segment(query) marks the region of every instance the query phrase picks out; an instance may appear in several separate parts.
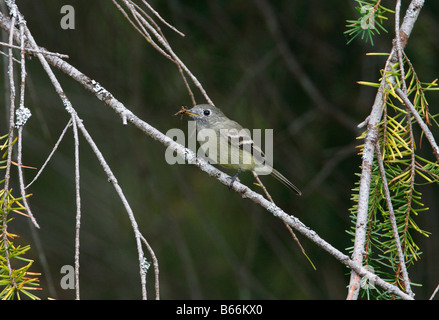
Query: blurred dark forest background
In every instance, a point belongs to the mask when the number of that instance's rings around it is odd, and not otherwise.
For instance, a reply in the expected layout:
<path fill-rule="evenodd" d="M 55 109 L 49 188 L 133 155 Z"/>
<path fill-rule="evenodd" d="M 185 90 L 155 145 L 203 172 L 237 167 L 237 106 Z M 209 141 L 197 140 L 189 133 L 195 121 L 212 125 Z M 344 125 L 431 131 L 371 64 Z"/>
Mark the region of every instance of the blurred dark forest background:
<path fill-rule="evenodd" d="M 185 34 L 184 38 L 159 24 L 175 52 L 201 82 L 211 99 L 229 116 L 249 128 L 274 128 L 274 165 L 303 190 L 304 196 L 298 197 L 271 177 L 261 177 L 277 204 L 298 218 L 342 252 L 353 243 L 345 231 L 351 227 L 349 214 L 351 191 L 356 181 L 361 159 L 355 147 L 361 131 L 355 127 L 369 114 L 377 90 L 356 84 L 360 80 L 377 82 L 386 56 L 365 56 L 369 52 L 389 52 L 394 38 L 394 15 L 383 25 L 390 31 L 374 38 L 374 46 L 357 39 L 348 45 L 344 35 L 346 20 L 358 18 L 355 1 L 269 1 L 280 32 L 304 73 L 300 78 L 292 73 L 277 47 L 277 40 L 267 26 L 266 16 L 254 1 L 201 1 L 163 0 L 149 2 L 165 19 Z M 167 165 L 164 155 L 165 148 L 131 126 L 123 126 L 120 118 L 74 81 L 56 71 L 65 91 L 113 170 L 133 209 L 141 230 L 159 259 L 161 299 L 344 299 L 347 293 L 348 269 L 308 240 L 297 235 L 317 270 L 313 269 L 281 221 L 190 165 Z M 183 105 L 190 105 L 191 101 L 176 66 L 153 49 L 132 27 L 109 0 L 84 1 L 18 0 L 17 4 L 38 44 L 52 51 L 69 55 L 69 63 L 97 81 L 141 118 L 163 132 L 175 127 L 185 129 L 188 122 L 172 115 Z M 80 141 L 82 211 L 80 271 L 81 299 L 139 299 L 141 295 L 135 239 L 127 214 L 85 140 Z M 36 259 L 32 271 L 41 272 L 42 298 L 73 299 L 74 291 L 59 288 L 62 265 L 74 265 L 75 218 L 73 137 L 70 129 L 43 175 L 30 189 L 33 212 L 41 227 L 38 233 L 51 273 L 42 268 L 38 251 L 26 219 L 18 215 L 7 230 L 21 235 L 19 241 L 33 246 L 28 258 Z M 28 72 L 26 105 L 34 114 L 24 128 L 24 164 L 40 168 L 70 118 L 37 59 L 27 61 Z M 429 298 L 438 283 L 439 205 L 437 186 L 423 188 L 424 202 L 431 210 L 416 218 L 419 226 L 433 234 L 428 238 L 416 235 L 423 254 L 421 260 L 409 268 L 410 280 L 423 286 L 414 288 L 417 299 Z M 431 82 L 439 75 L 439 1 L 426 1 L 409 41 L 406 51 L 422 81 Z M 61 8 L 65 3 L 75 7 L 76 29 L 64 31 L 60 26 Z M 302 87 L 305 75 L 320 94 L 320 103 Z M 439 94 L 432 92 L 427 96 L 432 114 L 438 113 Z M 1 103 L 0 134 L 7 133 L 5 109 Z M 152 266 L 147 277 L 149 299 L 154 297 Z M 251 185 L 254 177 L 249 173 L 240 175 L 241 182 Z M 197 103 L 206 102 L 193 85 Z M 31 181 L 36 171 L 26 170 L 26 180 Z M 382 5 L 393 8 L 395 2 L 383 0 Z M 404 14 L 409 1 L 402 1 Z"/>

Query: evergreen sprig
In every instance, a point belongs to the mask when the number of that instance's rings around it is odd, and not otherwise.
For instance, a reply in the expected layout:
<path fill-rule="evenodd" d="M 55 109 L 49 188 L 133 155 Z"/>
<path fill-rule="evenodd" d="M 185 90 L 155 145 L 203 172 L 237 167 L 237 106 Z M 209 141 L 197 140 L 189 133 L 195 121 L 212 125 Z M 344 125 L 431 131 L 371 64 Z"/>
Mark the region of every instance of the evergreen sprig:
<path fill-rule="evenodd" d="M 413 128 L 416 124 L 416 120 L 405 107 L 400 97 L 395 92 L 395 88 L 390 85 L 385 94 L 384 116 L 379 126 L 379 135 L 377 143 L 381 152 L 381 160 L 375 157 L 372 168 L 369 202 L 367 238 L 364 256 L 364 264 L 370 267 L 375 274 L 404 290 L 404 283 L 402 279 L 400 263 L 389 214 L 389 210 L 383 188 L 383 181 L 379 169 L 378 161 L 383 161 L 385 174 L 391 197 L 390 196 L 406 268 L 418 261 L 422 253 L 413 236 L 414 232 L 428 237 L 429 233 L 417 225 L 416 218 L 419 214 L 428 210 L 424 205 L 421 192 L 416 188 L 422 184 L 439 183 L 439 165 L 436 160 L 427 159 L 419 154 L 417 143 L 422 144 L 422 133 L 418 140 L 415 136 Z M 427 83 L 420 81 L 410 61 L 406 56 L 403 60 L 405 71 L 405 76 L 402 81 L 399 63 L 390 72 L 382 73 L 383 77 L 393 76 L 400 88 L 403 80 L 407 86 L 407 94 L 424 122 L 432 126 L 439 127 L 434 115 L 430 113 L 426 96 L 427 91 L 438 90 L 437 80 Z M 394 297 L 368 283 L 362 283 L 362 296 L 366 298 L 385 299 L 393 299 Z M 359 188 L 359 181 L 353 191 L 352 199 L 355 203 L 351 209 L 351 218 L 355 226 Z M 364 85 L 379 87 L 378 83 L 364 82 L 358 82 Z M 348 231 L 354 239 L 355 235 L 355 227 Z M 364 138 L 366 131 L 359 138 Z M 363 145 L 359 146 L 362 153 Z"/>
<path fill-rule="evenodd" d="M 30 249 L 30 245 L 23 246 L 15 245 L 14 240 L 18 235 L 12 233 L 7 230 L 9 223 L 13 220 L 12 213 L 24 214 L 25 208 L 21 203 L 22 198 L 15 198 L 12 194 L 12 189 L 6 191 L 4 188 L 0 190 L 0 300 L 21 299 L 25 296 L 34 300 L 39 298 L 30 291 L 35 290 L 42 290 L 39 286 L 39 273 L 29 272 L 34 261 L 24 257 Z M 5 169 L 7 150 L 7 135 L 0 137 L 0 141 L 6 141 L 0 146 L 0 150 L 6 150 L 0 159 L 0 170 Z"/>
<path fill-rule="evenodd" d="M 344 33 L 348 39 L 347 44 L 351 43 L 356 37 L 360 36 L 366 43 L 370 41 L 371 45 L 373 45 L 373 38 L 376 34 L 380 34 L 380 30 L 381 30 L 387 33 L 388 32 L 383 25 L 384 20 L 387 20 L 386 14 L 395 12 L 381 5 L 380 4 L 380 0 L 373 1 L 369 1 L 355 0 L 359 4 L 355 9 L 359 12 L 360 16 L 355 20 L 346 20 L 347 24 L 346 27 L 347 29 Z"/>

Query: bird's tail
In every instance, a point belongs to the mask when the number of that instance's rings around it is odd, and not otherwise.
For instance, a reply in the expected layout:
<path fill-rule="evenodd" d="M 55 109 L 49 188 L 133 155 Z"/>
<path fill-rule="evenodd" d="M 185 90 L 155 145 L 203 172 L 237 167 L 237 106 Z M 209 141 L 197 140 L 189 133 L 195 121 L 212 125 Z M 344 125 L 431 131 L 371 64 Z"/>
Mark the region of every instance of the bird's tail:
<path fill-rule="evenodd" d="M 302 193 L 297 187 L 286 178 L 279 172 L 276 169 L 272 168 L 272 172 L 271 174 L 277 179 L 285 185 L 294 191 L 298 195 L 300 196 Z"/>

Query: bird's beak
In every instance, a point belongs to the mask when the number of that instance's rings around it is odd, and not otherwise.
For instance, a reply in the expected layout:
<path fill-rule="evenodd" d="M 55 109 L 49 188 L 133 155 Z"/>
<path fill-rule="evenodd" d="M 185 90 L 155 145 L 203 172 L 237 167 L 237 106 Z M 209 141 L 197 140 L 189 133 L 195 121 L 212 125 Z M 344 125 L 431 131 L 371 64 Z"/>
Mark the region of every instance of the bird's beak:
<path fill-rule="evenodd" d="M 198 117 L 200 115 L 186 110 L 182 113 L 184 114 L 196 116 Z"/>

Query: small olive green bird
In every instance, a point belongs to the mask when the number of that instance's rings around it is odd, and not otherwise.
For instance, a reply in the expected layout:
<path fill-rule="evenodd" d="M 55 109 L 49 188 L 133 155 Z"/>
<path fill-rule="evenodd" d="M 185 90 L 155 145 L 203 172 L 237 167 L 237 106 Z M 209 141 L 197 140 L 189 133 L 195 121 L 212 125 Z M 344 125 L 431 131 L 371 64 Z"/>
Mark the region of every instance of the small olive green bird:
<path fill-rule="evenodd" d="M 259 174 L 271 174 L 298 195 L 301 195 L 301 191 L 292 183 L 268 163 L 263 152 L 259 146 L 254 143 L 249 134 L 240 124 L 228 118 L 219 108 L 209 104 L 194 105 L 190 110 L 184 107 L 176 114 L 187 114 L 196 121 L 197 131 L 199 132 L 204 129 L 209 129 L 216 135 L 216 139 L 207 139 L 200 147 L 203 152 L 217 150 L 216 157 L 211 158 L 218 164 L 227 168 L 237 169 L 238 171 L 232 179 L 229 187 L 231 187 L 234 181 L 240 172 L 249 170 Z M 221 158 L 223 154 L 227 155 L 227 159 Z M 233 161 L 233 159 L 238 159 L 238 161 Z"/>

